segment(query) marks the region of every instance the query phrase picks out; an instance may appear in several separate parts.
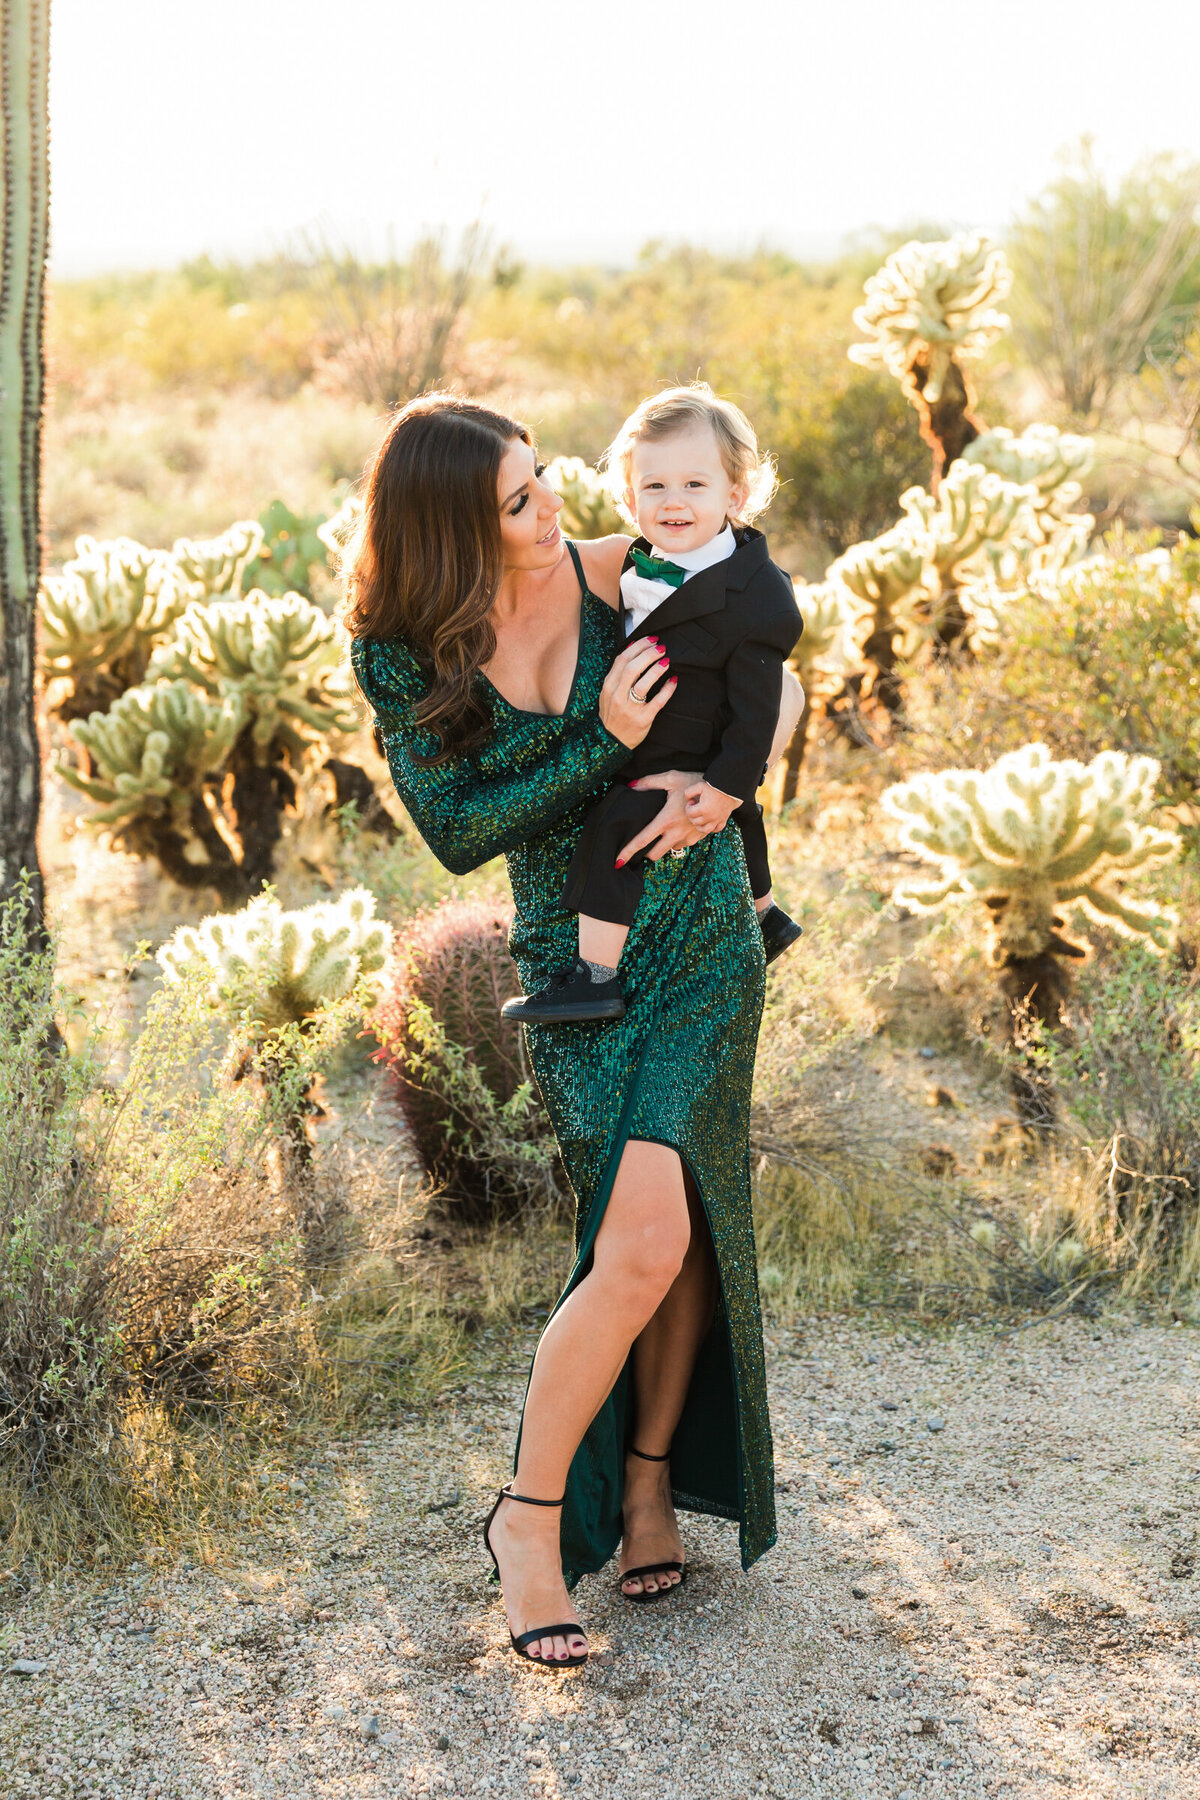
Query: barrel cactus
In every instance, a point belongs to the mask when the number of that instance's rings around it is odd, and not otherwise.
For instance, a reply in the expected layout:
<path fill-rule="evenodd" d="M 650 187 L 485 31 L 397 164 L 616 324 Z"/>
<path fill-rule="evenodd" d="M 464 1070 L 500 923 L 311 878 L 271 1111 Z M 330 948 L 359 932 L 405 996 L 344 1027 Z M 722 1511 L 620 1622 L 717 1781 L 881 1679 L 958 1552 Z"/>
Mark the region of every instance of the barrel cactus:
<path fill-rule="evenodd" d="M 518 976 L 507 947 L 512 908 L 481 900 L 449 900 L 411 920 L 397 944 L 385 991 L 369 1023 L 381 1046 L 376 1057 L 393 1077 L 397 1097 L 423 1159 L 459 1215 L 485 1223 L 497 1214 L 552 1200 L 558 1195 L 557 1157 L 550 1125 L 526 1064 L 520 1031 L 499 1016 L 503 1001 L 519 991 Z"/>
<path fill-rule="evenodd" d="M 80 719 L 111 704 L 120 695 L 143 680 L 152 652 L 187 603 L 188 590 L 172 557 L 124 537 L 103 542 L 84 535 L 76 540 L 76 556 L 64 565 L 61 575 L 44 580 L 39 595 L 44 670 L 51 682 L 54 708 L 65 719 Z"/>
<path fill-rule="evenodd" d="M 98 804 L 90 824 L 110 827 L 116 843 L 134 854 L 155 857 L 172 878 L 186 887 L 212 886 L 227 904 L 246 897 L 245 878 L 207 802 L 206 789 L 229 755 L 243 725 L 241 707 L 230 697 L 211 702 L 182 680 L 168 684 L 147 684 L 128 690 L 110 708 L 76 724 L 75 733 L 91 758 L 91 776 L 60 763 L 60 776 Z"/>
<path fill-rule="evenodd" d="M 546 479 L 564 501 L 560 522 L 567 536 L 587 540 L 625 531 L 626 526 L 614 503 L 605 479 L 597 470 L 578 457 L 557 457 L 546 468 Z"/>
<path fill-rule="evenodd" d="M 885 811 L 900 824 L 903 846 L 937 867 L 937 879 L 927 883 L 904 881 L 894 893 L 898 904 L 926 913 L 967 895 L 982 900 L 988 912 L 988 956 L 1013 1007 L 1028 1007 L 1044 1021 L 1057 1025 L 1068 986 L 1063 962 L 1085 957 L 1088 947 L 1065 937 L 1067 910 L 1074 908 L 1157 951 L 1167 947 L 1176 921 L 1171 910 L 1150 899 L 1136 899 L 1126 887 L 1176 856 L 1179 835 L 1150 822 L 1159 765 L 1151 758 L 1106 750 L 1088 764 L 1054 760 L 1045 745 L 1031 744 L 1002 757 L 985 773 L 958 769 L 923 774 L 888 789 L 881 799 Z"/>
<path fill-rule="evenodd" d="M 1003 254 L 983 233 L 959 234 L 945 241 L 910 241 L 892 254 L 881 269 L 865 283 L 865 303 L 854 312 L 854 320 L 869 341 L 850 347 L 850 358 L 865 366 L 883 367 L 895 376 L 920 417 L 922 433 L 934 452 L 933 486 L 944 468 L 962 454 L 981 429 L 971 412 L 972 400 L 963 365 L 982 354 L 1009 324 L 996 305 L 1011 289 L 1012 276 Z"/>
<path fill-rule="evenodd" d="M 271 892 L 256 896 L 239 913 L 209 917 L 196 926 L 182 926 L 157 954 L 167 983 L 194 979 L 208 1004 L 234 1024 L 237 1040 L 235 1075 L 255 1073 L 278 1092 L 287 1139 L 303 1164 L 311 1157 L 310 1123 L 314 1115 L 312 1054 L 326 1049 L 376 1000 L 392 941 L 392 927 L 375 916 L 375 898 L 367 889 L 359 888 L 295 911 L 285 911 Z"/>

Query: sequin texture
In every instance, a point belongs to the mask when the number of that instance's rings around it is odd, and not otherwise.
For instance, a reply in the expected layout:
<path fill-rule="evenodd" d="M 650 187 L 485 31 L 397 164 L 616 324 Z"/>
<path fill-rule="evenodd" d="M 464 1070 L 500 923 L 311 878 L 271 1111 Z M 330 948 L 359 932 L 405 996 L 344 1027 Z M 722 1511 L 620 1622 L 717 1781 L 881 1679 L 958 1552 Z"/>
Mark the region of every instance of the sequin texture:
<path fill-rule="evenodd" d="M 529 1054 L 577 1201 L 576 1258 L 563 1298 L 585 1274 L 624 1143 L 632 1136 L 673 1145 L 695 1177 L 710 1226 L 721 1281 L 716 1317 L 700 1352 L 671 1453 L 671 1490 L 680 1508 L 739 1520 L 742 1564 L 748 1568 L 775 1540 L 773 1469 L 750 1192 L 748 1134 L 751 1083 L 764 988 L 764 957 L 738 832 L 728 828 L 677 858 L 647 865 L 645 891 L 620 964 L 628 1008 L 622 1021 L 529 1028 Z M 495 726 L 481 750 L 436 769 L 420 768 L 413 758 L 431 747 L 412 727 L 409 708 L 421 689 L 421 674 L 411 651 L 399 640 L 354 643 L 355 674 L 377 717 L 396 789 L 433 853 L 458 874 L 505 853 L 516 912 L 509 944 L 528 993 L 576 953 L 577 920 L 559 904 L 567 867 L 583 818 L 628 754 L 597 718 L 598 693 L 618 645 L 618 618 L 599 598 L 583 594 L 579 660 L 566 712 L 560 717 L 521 712 L 490 690 Z M 569 1582 L 604 1565 L 619 1543 L 624 1450 L 632 1428 L 628 1366 L 573 1459 L 563 1517 L 563 1568 Z"/>

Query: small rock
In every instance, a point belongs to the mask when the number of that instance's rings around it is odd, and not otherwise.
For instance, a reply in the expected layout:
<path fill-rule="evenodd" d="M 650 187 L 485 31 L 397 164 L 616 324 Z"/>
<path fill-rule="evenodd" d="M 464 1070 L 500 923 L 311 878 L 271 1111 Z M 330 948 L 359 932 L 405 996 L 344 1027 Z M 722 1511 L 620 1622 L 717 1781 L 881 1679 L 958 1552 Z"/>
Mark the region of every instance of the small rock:
<path fill-rule="evenodd" d="M 945 1429 L 944 1421 L 939 1416 L 933 1416 L 927 1422 L 927 1428 L 930 1432 L 939 1433 Z"/>
<path fill-rule="evenodd" d="M 898 1700 L 904 1698 L 907 1688 L 903 1685 L 893 1685 L 886 1690 L 887 1698 L 894 1700 Z"/>
<path fill-rule="evenodd" d="M 359 1733 L 365 1739 L 370 1740 L 377 1739 L 380 1735 L 380 1720 L 378 1714 L 371 1714 L 359 1722 Z"/>
<path fill-rule="evenodd" d="M 342 1720 L 346 1714 L 346 1709 L 344 1705 L 334 1702 L 327 1702 L 322 1709 L 324 1717 L 329 1720 L 335 1722 Z"/>
<path fill-rule="evenodd" d="M 895 1412 L 899 1410 L 898 1403 L 890 1400 L 885 1400 L 880 1402 L 880 1410 L 887 1412 Z"/>
<path fill-rule="evenodd" d="M 926 1103 L 931 1108 L 939 1108 L 952 1109 L 956 1108 L 958 1103 L 952 1091 L 943 1085 L 937 1084 L 930 1086 L 925 1095 Z"/>
<path fill-rule="evenodd" d="M 443 1734 L 438 1737 L 436 1746 L 439 1751 L 447 1751 L 450 1747 L 450 1741 L 447 1736 Z"/>
<path fill-rule="evenodd" d="M 934 1060 L 937 1054 L 936 1050 L 930 1047 L 922 1047 L 919 1051 L 919 1055 L 926 1060 Z"/>
<path fill-rule="evenodd" d="M 852 1597 L 860 1600 L 868 1598 L 868 1591 L 860 1586 L 854 1585 L 850 1590 Z"/>
<path fill-rule="evenodd" d="M 297 1476 L 293 1476 L 288 1482 L 287 1486 L 289 1492 L 297 1494 L 305 1494 L 309 1491 L 307 1483 L 301 1478 Z"/>
<path fill-rule="evenodd" d="M 14 1674 L 28 1678 L 42 1673 L 48 1665 L 44 1662 L 39 1662 L 22 1658 L 13 1662 L 9 1667 L 8 1673 Z"/>

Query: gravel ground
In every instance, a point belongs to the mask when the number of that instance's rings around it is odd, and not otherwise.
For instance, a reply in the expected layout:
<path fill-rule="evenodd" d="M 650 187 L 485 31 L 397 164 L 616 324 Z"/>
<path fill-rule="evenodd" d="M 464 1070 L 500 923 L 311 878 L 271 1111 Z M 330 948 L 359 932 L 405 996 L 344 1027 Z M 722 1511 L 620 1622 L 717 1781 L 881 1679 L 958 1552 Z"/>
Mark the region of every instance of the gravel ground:
<path fill-rule="evenodd" d="M 842 1322 L 774 1336 L 770 1358 L 778 1457 L 781 1544 L 743 1577 L 730 1525 L 684 1518 L 692 1572 L 684 1591 L 656 1608 L 632 1609 L 614 1594 L 611 1570 L 580 1585 L 578 1599 L 597 1652 L 588 1668 L 558 1678 L 519 1666 L 508 1652 L 499 1600 L 486 1585 L 477 1528 L 504 1467 L 523 1370 L 458 1393 L 436 1414 L 329 1449 L 303 1468 L 263 1470 L 278 1492 L 270 1529 L 243 1544 L 236 1566 L 125 1570 L 106 1584 L 60 1584 L 7 1600 L 0 1616 L 0 1794 L 28 1800 L 67 1796 L 254 1796 L 567 1795 L 691 1800 L 758 1795 L 933 1800 L 940 1796 L 1200 1796 L 1197 1558 L 1200 1345 L 1188 1329 L 1099 1329 L 1073 1321 L 1004 1336 L 978 1329 L 917 1341 Z"/>

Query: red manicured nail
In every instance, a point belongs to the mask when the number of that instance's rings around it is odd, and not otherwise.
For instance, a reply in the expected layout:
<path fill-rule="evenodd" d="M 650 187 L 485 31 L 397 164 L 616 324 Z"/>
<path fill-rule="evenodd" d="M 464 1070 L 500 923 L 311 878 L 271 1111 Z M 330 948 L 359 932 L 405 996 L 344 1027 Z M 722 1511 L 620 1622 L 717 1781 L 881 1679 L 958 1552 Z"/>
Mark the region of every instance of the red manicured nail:
<path fill-rule="evenodd" d="M 622 868 L 625 864 L 625 859 L 617 859 L 615 866 L 618 869 Z"/>
<path fill-rule="evenodd" d="M 665 655 L 659 659 L 659 664 L 655 666 L 669 666 L 669 658 Z"/>

